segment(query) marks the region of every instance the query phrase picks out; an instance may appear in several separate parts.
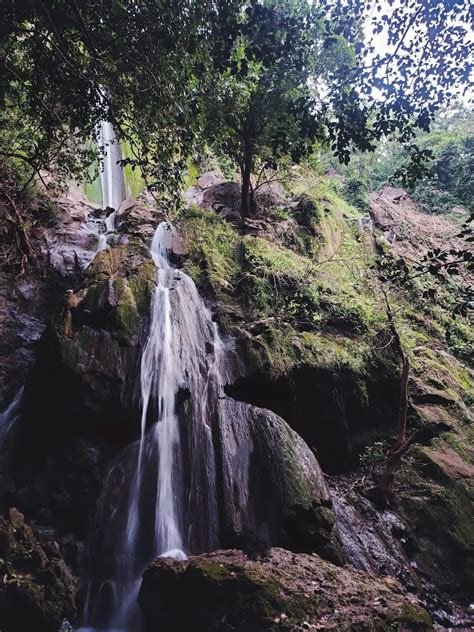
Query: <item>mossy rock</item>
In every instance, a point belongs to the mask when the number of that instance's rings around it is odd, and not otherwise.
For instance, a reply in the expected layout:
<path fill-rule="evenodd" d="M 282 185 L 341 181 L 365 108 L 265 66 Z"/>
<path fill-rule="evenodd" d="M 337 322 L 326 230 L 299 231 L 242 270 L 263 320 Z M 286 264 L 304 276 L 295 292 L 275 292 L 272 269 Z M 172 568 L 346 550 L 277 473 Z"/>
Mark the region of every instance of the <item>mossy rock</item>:
<path fill-rule="evenodd" d="M 222 551 L 193 558 L 185 562 L 177 562 L 171 559 L 157 560 L 145 572 L 138 600 L 142 610 L 147 630 L 193 629 L 197 632 L 261 632 L 277 630 L 295 631 L 314 626 L 324 630 L 366 631 L 377 632 L 398 629 L 424 631 L 433 630 L 431 618 L 415 599 L 409 599 L 399 584 L 391 578 L 382 580 L 348 567 L 342 569 L 327 562 L 315 555 L 294 554 L 282 549 L 273 549 L 262 558 L 251 560 L 239 551 Z M 184 600 L 186 608 L 181 607 Z"/>
<path fill-rule="evenodd" d="M 444 434 L 426 446 L 415 446 L 410 450 L 406 464 L 399 476 L 395 507 L 410 529 L 413 542 L 417 543 L 416 560 L 420 571 L 435 581 L 438 587 L 450 592 L 456 589 L 457 594 L 467 591 L 474 581 L 474 492 L 474 468 L 472 464 L 472 441 L 458 431 Z"/>
<path fill-rule="evenodd" d="M 41 544 L 36 540 L 30 528 L 23 522 L 23 516 L 16 510 L 10 509 L 10 521 L 0 516 L 0 571 L 3 578 L 0 588 L 0 627 L 3 632 L 24 632 L 29 629 L 38 632 L 57 632 L 64 617 L 73 617 L 76 612 L 76 582 L 60 555 L 58 546 L 54 542 L 47 546 Z"/>

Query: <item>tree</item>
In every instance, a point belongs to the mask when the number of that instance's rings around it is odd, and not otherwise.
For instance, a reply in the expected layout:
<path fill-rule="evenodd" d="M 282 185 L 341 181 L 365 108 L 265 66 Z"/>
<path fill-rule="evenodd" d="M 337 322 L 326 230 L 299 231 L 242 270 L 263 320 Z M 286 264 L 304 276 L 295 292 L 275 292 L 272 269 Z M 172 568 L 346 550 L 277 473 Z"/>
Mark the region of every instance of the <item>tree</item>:
<path fill-rule="evenodd" d="M 263 3 L 251 0 L 241 17 L 233 25 L 232 46 L 227 52 L 227 58 L 220 61 L 222 69 L 214 79 L 214 90 L 210 91 L 207 105 L 205 137 L 216 152 L 232 158 L 240 169 L 242 188 L 242 213 L 244 217 L 255 210 L 255 191 L 261 184 L 265 170 L 277 168 L 287 155 L 295 163 L 311 151 L 313 143 L 322 133 L 322 128 L 313 113 L 314 103 L 309 82 L 313 74 L 321 27 L 310 4 L 304 0 Z M 252 184 L 252 175 L 258 173 L 257 180 Z"/>
<path fill-rule="evenodd" d="M 244 215 L 254 210 L 254 193 L 264 171 L 278 167 L 286 156 L 293 164 L 312 151 L 314 140 L 328 141 L 340 162 L 347 164 L 354 150 L 373 151 L 381 138 L 395 138 L 404 146 L 410 157 L 409 165 L 399 170 L 399 175 L 407 182 L 426 173 L 424 162 L 432 156 L 429 148 L 418 146 L 413 140 L 417 130 L 427 130 L 437 108 L 469 83 L 470 66 L 459 61 L 467 58 L 469 50 L 465 40 L 469 21 L 469 3 L 431 0 L 390 1 L 385 5 L 359 0 L 321 1 L 310 3 L 297 0 L 266 1 L 250 0 L 241 16 L 237 16 L 230 39 L 234 44 L 227 49 L 228 57 L 220 62 L 221 73 L 213 79 L 214 88 L 208 105 L 206 136 L 217 151 L 235 160 L 240 170 L 242 185 L 242 210 Z M 377 39 L 382 40 L 384 53 L 378 52 Z M 372 36 L 366 36 L 366 26 L 372 27 Z"/>
<path fill-rule="evenodd" d="M 400 380 L 399 405 L 397 420 L 397 440 L 388 452 L 386 464 L 378 482 L 375 486 L 366 491 L 366 496 L 382 506 L 390 506 L 393 493 L 393 486 L 396 473 L 401 465 L 403 456 L 408 449 L 415 441 L 417 433 L 407 436 L 407 418 L 409 403 L 408 387 L 411 367 L 409 358 L 404 349 L 396 324 L 392 308 L 386 291 L 381 286 L 381 291 L 384 298 L 385 308 L 391 339 L 391 347 L 401 361 L 402 369 Z"/>
<path fill-rule="evenodd" d="M 406 184 L 426 173 L 425 161 L 431 157 L 430 149 L 419 147 L 414 138 L 418 130 L 429 131 L 431 121 L 440 107 L 466 93 L 472 84 L 471 3 L 465 0 L 389 0 L 385 3 L 365 0 L 340 0 L 335 3 L 328 0 L 321 3 L 325 6 L 327 19 L 332 23 L 334 32 L 343 35 L 357 53 L 357 63 L 347 67 L 341 66 L 335 67 L 328 96 L 332 117 L 330 128 L 333 149 L 340 162 L 347 164 L 354 149 L 373 151 L 377 142 L 383 138 L 397 139 L 410 155 L 409 164 L 397 172 Z M 361 37 L 360 25 L 362 21 L 371 35 Z"/>
<path fill-rule="evenodd" d="M 0 67 L 1 132 L 0 137 L 0 158 L 23 164 L 26 179 L 40 175 L 42 170 L 50 170 L 65 179 L 73 175 L 81 177 L 97 154 L 95 148 L 96 126 L 101 119 L 114 122 L 120 140 L 129 140 L 134 156 L 128 161 L 144 170 L 150 184 L 176 189 L 183 161 L 194 141 L 198 119 L 199 84 L 195 78 L 202 76 L 209 64 L 208 51 L 220 21 L 219 12 L 225 15 L 232 10 L 233 2 L 177 0 L 135 2 L 131 0 L 98 0 L 94 2 L 79 2 L 75 0 L 29 0 L 19 3 L 14 0 L 8 0 L 2 5 L 1 26 L 2 56 Z"/>
<path fill-rule="evenodd" d="M 177 192 L 185 161 L 199 137 L 237 160 L 242 173 L 244 214 L 253 204 L 251 173 L 275 167 L 286 157 L 295 162 L 310 152 L 315 139 L 328 138 L 339 161 L 347 163 L 353 150 L 371 151 L 382 137 L 396 137 L 411 152 L 412 168 L 406 175 L 423 173 L 422 162 L 430 152 L 412 143 L 416 129 L 427 129 L 437 108 L 470 81 L 468 27 L 470 4 L 465 0 L 387 0 L 386 4 L 364 0 L 205 0 L 198 2 L 191 0 L 97 0 L 88 3 L 75 0 L 4 0 L 0 16 L 2 132 L 0 136 L 0 155 L 5 159 L 24 163 L 28 174 L 40 174 L 46 167 L 65 176 L 81 173 L 94 156 L 92 145 L 98 120 L 107 119 L 114 123 L 120 139 L 128 139 L 133 149 L 132 166 L 141 166 L 150 184 Z M 378 54 L 374 41 L 366 38 L 364 26 L 369 20 L 377 37 L 385 37 L 386 52 Z"/>

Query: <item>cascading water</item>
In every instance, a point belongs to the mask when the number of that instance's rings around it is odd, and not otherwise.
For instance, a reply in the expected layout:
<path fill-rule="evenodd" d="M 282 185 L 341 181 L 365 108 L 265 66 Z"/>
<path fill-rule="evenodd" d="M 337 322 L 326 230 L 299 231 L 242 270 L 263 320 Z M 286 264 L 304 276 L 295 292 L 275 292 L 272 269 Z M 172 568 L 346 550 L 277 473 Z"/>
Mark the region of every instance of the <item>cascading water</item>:
<path fill-rule="evenodd" d="M 121 166 L 122 155 L 120 145 L 117 140 L 112 123 L 103 120 L 100 125 L 98 144 L 104 153 L 103 160 L 103 167 L 101 172 L 102 194 L 103 198 L 102 203 L 103 208 L 111 207 L 116 211 L 125 198 L 125 183 L 122 165 Z M 109 224 L 113 229 L 113 218 Z"/>
<path fill-rule="evenodd" d="M 10 404 L 0 415 L 0 450 L 6 437 L 18 418 L 20 410 L 24 387 L 21 387 Z"/>
<path fill-rule="evenodd" d="M 99 501 L 90 553 L 96 572 L 90 584 L 85 614 L 86 624 L 135 631 L 139 626 L 140 615 L 136 602 L 142 574 L 146 566 L 159 555 L 184 559 L 187 552 L 198 552 L 215 549 L 218 544 L 218 521 L 215 464 L 210 420 L 219 397 L 223 381 L 220 371 L 224 349 L 217 327 L 190 277 L 170 264 L 169 245 L 177 236 L 171 223 L 163 222 L 157 227 L 150 250 L 157 269 L 157 280 L 151 307 L 150 331 L 141 358 L 141 390 L 142 406 L 140 439 L 121 453 L 109 472 Z"/>
<path fill-rule="evenodd" d="M 97 143 L 99 148 L 103 153 L 102 169 L 101 173 L 102 205 L 104 209 L 110 208 L 115 209 L 105 218 L 105 233 L 100 234 L 97 250 L 99 252 L 107 248 L 107 234 L 113 233 L 115 229 L 115 220 L 117 212 L 126 195 L 126 189 L 123 168 L 121 163 L 122 159 L 122 154 L 120 146 L 117 140 L 113 125 L 110 122 L 104 121 L 100 123 Z"/>

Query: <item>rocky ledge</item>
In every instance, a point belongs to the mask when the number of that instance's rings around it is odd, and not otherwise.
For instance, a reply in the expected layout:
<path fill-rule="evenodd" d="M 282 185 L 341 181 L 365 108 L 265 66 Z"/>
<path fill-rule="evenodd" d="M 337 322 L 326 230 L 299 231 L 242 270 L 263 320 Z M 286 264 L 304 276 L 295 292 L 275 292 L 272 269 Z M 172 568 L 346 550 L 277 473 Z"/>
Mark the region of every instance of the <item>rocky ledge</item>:
<path fill-rule="evenodd" d="M 64 618 L 74 616 L 76 609 L 76 581 L 67 567 L 60 554 L 58 545 L 53 541 L 43 545 L 36 539 L 30 527 L 25 524 L 23 515 L 15 509 L 10 509 L 8 520 L 0 515 L 0 629 L 4 632 L 25 632 L 29 630 L 36 632 L 57 632 Z"/>
<path fill-rule="evenodd" d="M 350 567 L 340 568 L 314 554 L 296 554 L 274 547 L 263 558 L 251 559 L 239 550 L 228 550 L 198 556 L 186 561 L 159 558 L 145 572 L 138 600 L 142 610 L 148 631 L 192 630 L 196 632 L 248 632 L 316 630 L 360 631 L 407 630 L 433 630 L 430 616 L 416 599 L 408 595 L 397 581 L 391 577 L 377 578 Z"/>

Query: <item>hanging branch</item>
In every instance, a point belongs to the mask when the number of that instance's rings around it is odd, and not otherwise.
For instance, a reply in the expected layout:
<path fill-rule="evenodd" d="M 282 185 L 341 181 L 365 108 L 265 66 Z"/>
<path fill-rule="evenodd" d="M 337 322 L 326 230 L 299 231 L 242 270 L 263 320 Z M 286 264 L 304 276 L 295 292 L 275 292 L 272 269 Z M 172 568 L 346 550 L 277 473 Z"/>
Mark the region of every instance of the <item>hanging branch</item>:
<path fill-rule="evenodd" d="M 34 264 L 35 261 L 34 250 L 30 240 L 21 215 L 15 202 L 6 190 L 1 191 L 8 201 L 14 213 L 20 243 L 18 244 L 21 251 L 28 261 L 29 263 Z"/>
<path fill-rule="evenodd" d="M 366 496 L 377 504 L 386 507 L 390 505 L 393 494 L 393 487 L 395 476 L 401 465 L 402 457 L 417 438 L 417 431 L 407 438 L 407 417 L 409 396 L 408 395 L 408 386 L 410 375 L 410 361 L 404 349 L 396 324 L 392 308 L 386 290 L 382 286 L 381 289 L 385 303 L 385 308 L 391 334 L 391 346 L 400 358 L 402 365 L 402 372 L 400 380 L 399 408 L 397 421 L 398 435 L 397 440 L 388 453 L 385 467 L 377 484 L 366 491 Z"/>

